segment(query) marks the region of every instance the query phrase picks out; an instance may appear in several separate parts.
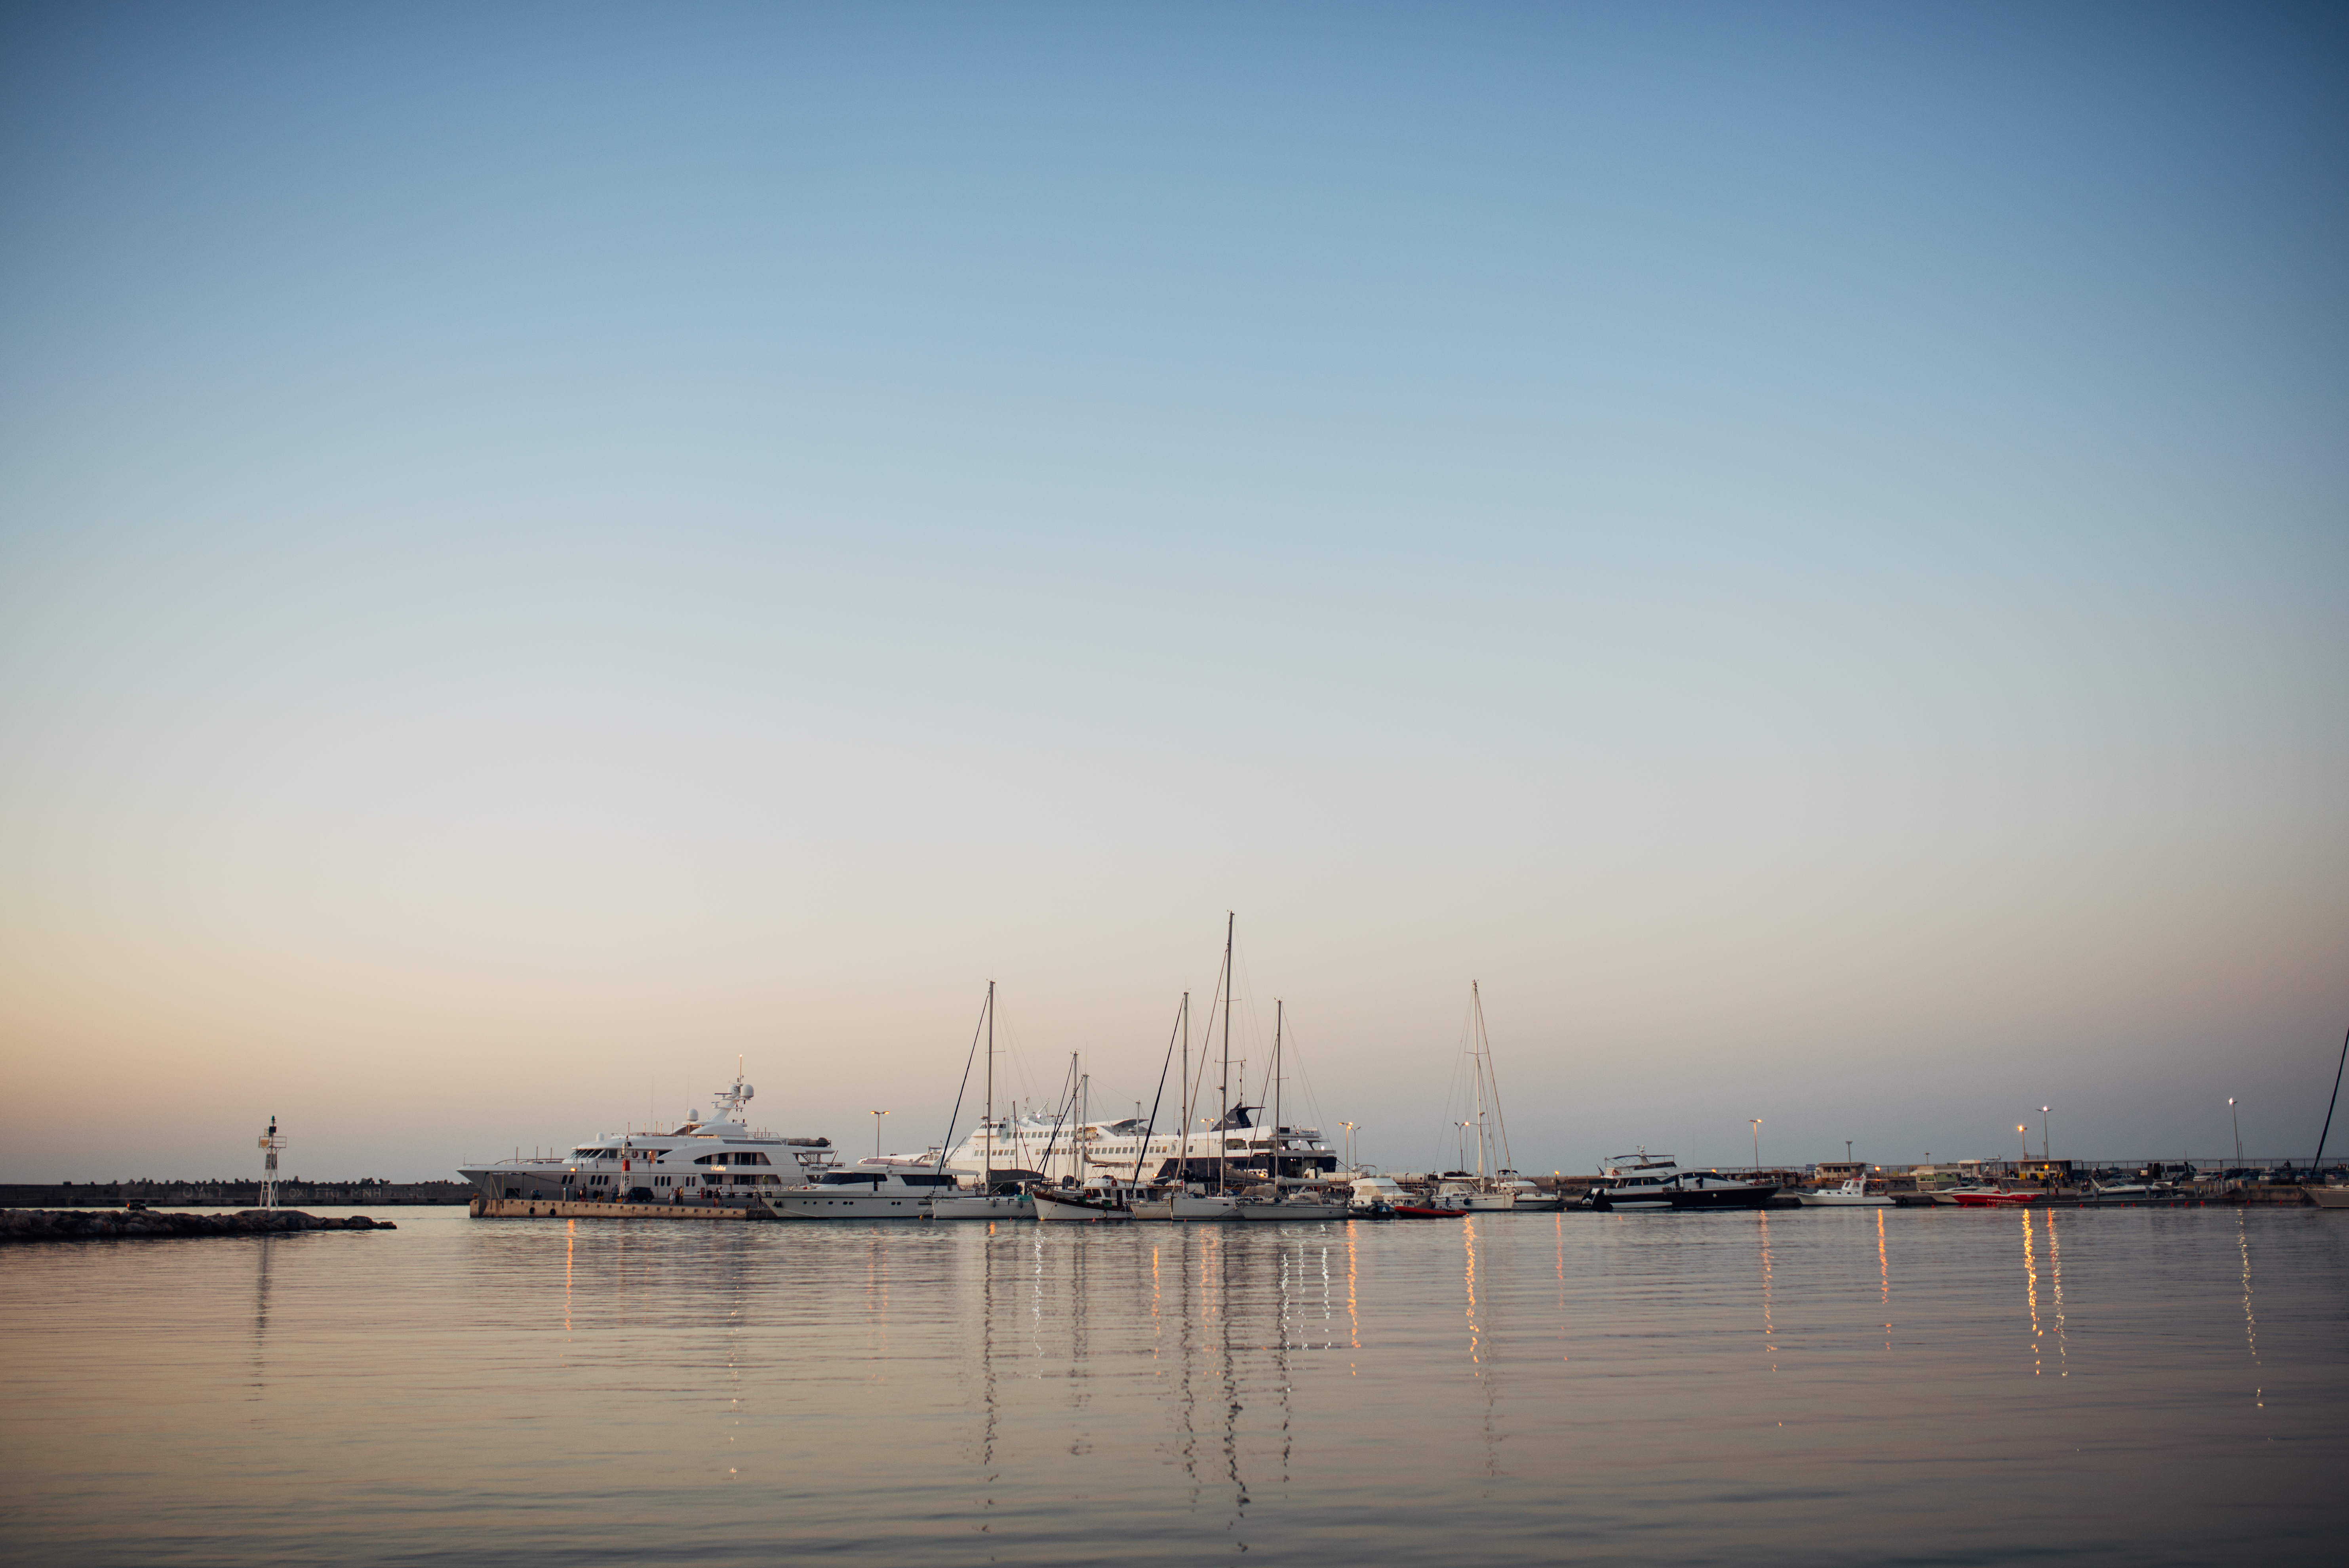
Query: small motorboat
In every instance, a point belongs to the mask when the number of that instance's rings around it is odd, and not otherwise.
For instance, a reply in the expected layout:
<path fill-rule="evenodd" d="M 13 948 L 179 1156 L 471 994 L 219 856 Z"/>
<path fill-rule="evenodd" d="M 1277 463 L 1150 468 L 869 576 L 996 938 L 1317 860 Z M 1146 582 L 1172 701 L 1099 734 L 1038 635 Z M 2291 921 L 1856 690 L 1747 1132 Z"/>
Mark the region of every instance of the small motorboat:
<path fill-rule="evenodd" d="M 1399 1219 L 1459 1219 L 1466 1217 L 1470 1210 L 1434 1208 L 1413 1204 L 1392 1204 L 1391 1209 L 1393 1217 Z"/>
<path fill-rule="evenodd" d="M 1956 1206 L 1970 1208 L 2004 1208 L 2018 1207 L 2044 1202 L 2047 1196 L 2044 1191 L 1995 1189 L 1958 1190 L 1950 1195 Z"/>
<path fill-rule="evenodd" d="M 1868 1193 L 1865 1178 L 1854 1177 L 1833 1188 L 1797 1193 L 1798 1202 L 1805 1206 L 1854 1206 L 1884 1207 L 1894 1206 L 1895 1201 L 1889 1193 Z"/>

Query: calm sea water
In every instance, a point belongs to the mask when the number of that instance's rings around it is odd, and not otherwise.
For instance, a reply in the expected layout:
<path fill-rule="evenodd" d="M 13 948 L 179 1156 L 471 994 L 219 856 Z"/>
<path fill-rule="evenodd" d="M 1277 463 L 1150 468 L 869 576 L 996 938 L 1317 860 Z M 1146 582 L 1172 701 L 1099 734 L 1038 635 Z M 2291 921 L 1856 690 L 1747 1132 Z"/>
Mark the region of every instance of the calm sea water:
<path fill-rule="evenodd" d="M 0 1253 L 5 1555 L 24 1563 L 782 1563 L 821 1558 L 893 1563 L 1753 1562 L 2338 1562 L 2349 1543 L 2349 1213 L 2207 1210 L 2013 1214 L 1945 1210 L 1712 1215 L 1510 1215 L 1447 1222 L 1259 1226 L 761 1225 L 471 1221 L 460 1211 L 399 1211 L 398 1233 L 24 1246 Z"/>

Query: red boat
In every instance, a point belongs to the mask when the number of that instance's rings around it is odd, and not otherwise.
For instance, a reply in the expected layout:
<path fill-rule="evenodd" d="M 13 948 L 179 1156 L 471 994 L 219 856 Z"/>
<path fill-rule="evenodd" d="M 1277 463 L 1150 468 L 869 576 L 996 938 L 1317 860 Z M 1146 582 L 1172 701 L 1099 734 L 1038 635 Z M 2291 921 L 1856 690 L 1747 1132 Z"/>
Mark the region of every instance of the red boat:
<path fill-rule="evenodd" d="M 1979 1208 L 2020 1206 L 2044 1201 L 2045 1194 L 2040 1191 L 1961 1191 L 1951 1194 L 1956 1206 Z"/>
<path fill-rule="evenodd" d="M 1393 1216 L 1399 1219 L 1439 1218 L 1454 1219 L 1465 1217 L 1467 1211 L 1456 1209 L 1442 1209 L 1419 1206 L 1396 1204 L 1391 1206 Z"/>

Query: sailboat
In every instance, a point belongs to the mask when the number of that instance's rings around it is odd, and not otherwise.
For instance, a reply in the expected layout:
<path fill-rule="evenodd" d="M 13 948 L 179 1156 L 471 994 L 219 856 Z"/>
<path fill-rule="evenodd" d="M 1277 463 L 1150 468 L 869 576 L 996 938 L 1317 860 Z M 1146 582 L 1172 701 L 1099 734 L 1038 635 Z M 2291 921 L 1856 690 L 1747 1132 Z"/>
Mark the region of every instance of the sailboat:
<path fill-rule="evenodd" d="M 1113 1177 L 1089 1177 L 1079 1185 L 1057 1188 L 1039 1185 L 1030 1193 L 1037 1220 L 1044 1222 L 1123 1222 L 1134 1217 L 1127 1198 Z M 1081 1171 L 1086 1158 L 1085 1144 L 1095 1131 L 1084 1116 L 1089 1097 L 1089 1077 L 1079 1071 L 1077 1057 L 1071 1057 L 1072 1098 L 1076 1121 L 1071 1135 L 1079 1140 L 1078 1163 Z"/>
<path fill-rule="evenodd" d="M 1284 1191 L 1284 1183 L 1294 1179 L 1284 1177 L 1281 1154 L 1288 1129 L 1280 1123 L 1281 1075 L 1280 1070 L 1285 1011 L 1283 1003 L 1276 998 L 1276 1037 L 1271 1077 L 1273 1085 L 1270 1171 L 1273 1192 L 1269 1198 L 1242 1198 L 1235 1207 L 1237 1218 L 1252 1221 L 1302 1221 L 1346 1218 L 1350 1209 L 1350 1197 L 1310 1196 L 1296 1191 Z"/>
<path fill-rule="evenodd" d="M 1505 1120 L 1500 1112 L 1496 1074 L 1494 1068 L 1478 982 L 1472 980 L 1472 1012 L 1467 1050 L 1475 1078 L 1476 1154 L 1473 1174 L 1464 1168 L 1440 1173 L 1431 1206 L 1444 1210 L 1480 1212 L 1559 1208 L 1563 1202 L 1547 1199 L 1511 1166 Z"/>
<path fill-rule="evenodd" d="M 1215 1192 L 1204 1193 L 1192 1191 L 1187 1148 L 1193 1105 L 1185 1104 L 1185 1154 L 1179 1172 L 1181 1181 L 1166 1198 L 1168 1218 L 1178 1221 L 1222 1221 L 1238 1218 L 1237 1200 L 1228 1192 L 1228 1140 L 1235 1124 L 1229 1099 L 1230 1030 L 1236 912 L 1227 912 L 1226 946 L 1223 961 L 1222 1113 L 1215 1127 L 1217 1175 Z M 1185 1037 L 1185 1085 L 1189 1088 L 1187 1028 Z"/>
<path fill-rule="evenodd" d="M 993 1074 L 996 1054 L 994 1036 L 996 984 L 989 980 L 986 1002 L 984 1025 L 987 1057 L 984 1125 L 981 1140 L 981 1170 L 977 1190 L 934 1196 L 929 1206 L 933 1220 L 1025 1220 L 1038 1218 L 1034 1202 L 1014 1185 L 1000 1192 L 996 1188 L 994 1154 L 999 1130 L 994 1113 Z M 945 1168 L 945 1155 L 942 1148 L 936 1166 L 941 1172 Z"/>

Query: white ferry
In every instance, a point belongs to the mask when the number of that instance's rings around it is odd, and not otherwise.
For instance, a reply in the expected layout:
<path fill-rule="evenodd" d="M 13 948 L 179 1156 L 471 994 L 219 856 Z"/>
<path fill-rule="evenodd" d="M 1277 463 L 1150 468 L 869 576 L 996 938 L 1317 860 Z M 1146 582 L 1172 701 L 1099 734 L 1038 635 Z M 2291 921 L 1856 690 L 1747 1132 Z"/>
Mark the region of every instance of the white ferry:
<path fill-rule="evenodd" d="M 551 1201 L 701 1203 L 749 1207 L 782 1189 L 812 1185 L 839 1162 L 826 1138 L 789 1138 L 748 1125 L 747 1107 L 756 1092 L 739 1069 L 733 1087 L 716 1092 L 712 1113 L 694 1117 L 670 1131 L 602 1135 L 563 1154 L 515 1159 L 460 1170 L 488 1198 Z"/>

